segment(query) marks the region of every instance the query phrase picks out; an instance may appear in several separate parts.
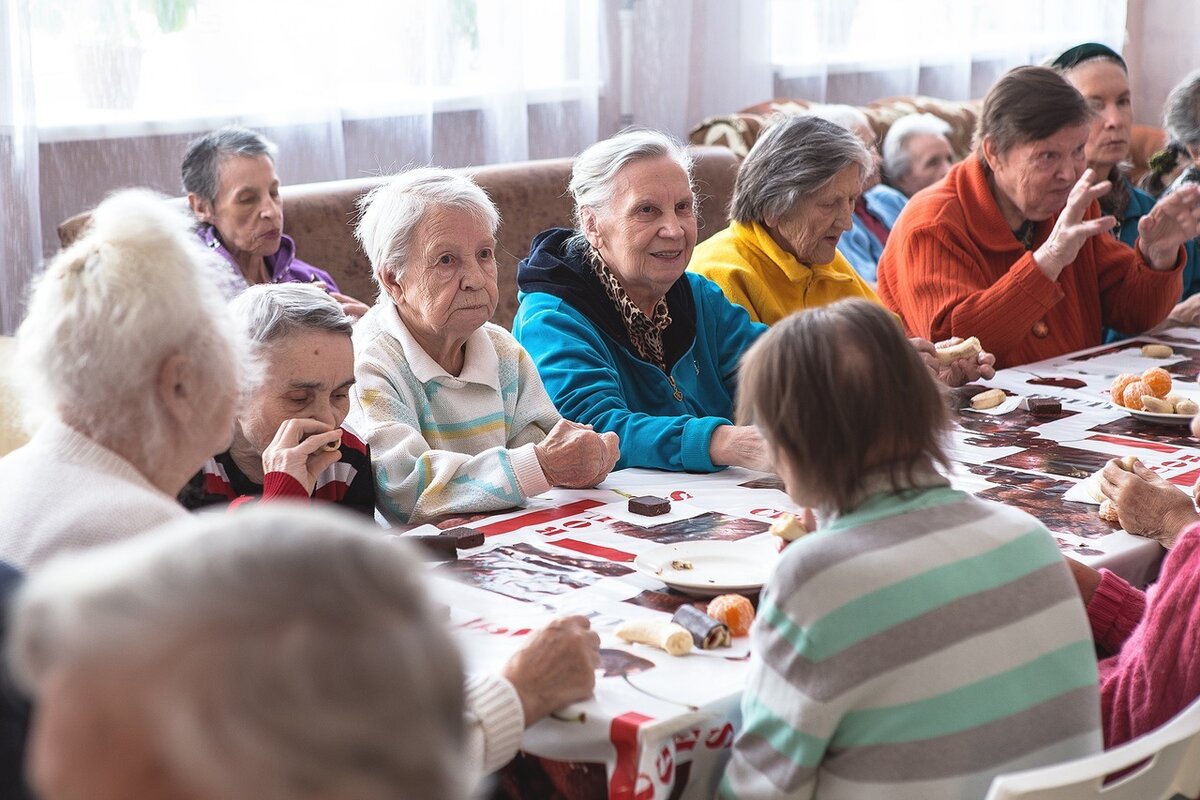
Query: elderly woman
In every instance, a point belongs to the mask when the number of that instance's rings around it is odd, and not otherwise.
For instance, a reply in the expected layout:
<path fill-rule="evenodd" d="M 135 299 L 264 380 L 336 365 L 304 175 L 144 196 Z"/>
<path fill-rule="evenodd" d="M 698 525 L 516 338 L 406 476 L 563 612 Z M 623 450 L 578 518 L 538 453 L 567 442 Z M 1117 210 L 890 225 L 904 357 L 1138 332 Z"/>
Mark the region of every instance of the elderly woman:
<path fill-rule="evenodd" d="M 719 794 L 730 798 L 895 797 L 949 798 L 982 797 L 996 773 L 1058 762 L 1100 750 L 1101 739 L 1093 645 L 1074 585 L 1052 537 L 1035 518 L 952 489 L 934 467 L 949 463 L 941 443 L 949 422 L 941 395 L 892 316 L 876 303 L 848 300 L 787 318 L 759 341 L 743 361 L 739 416 L 758 425 L 790 495 L 799 505 L 817 508 L 821 527 L 789 545 L 763 592 L 751 636 L 752 665 L 742 700 L 742 725 Z M 878 414 L 879 397 L 891 398 L 891 414 Z"/>
<path fill-rule="evenodd" d="M 335 503 L 373 518 L 375 511 L 375 488 L 367 445 L 341 426 L 349 411 L 351 387 L 354 383 L 353 322 L 334 299 L 316 286 L 298 284 L 251 286 L 231 303 L 232 314 L 247 338 L 259 375 L 244 395 L 229 449 L 209 460 L 179 496 L 180 502 L 190 510 L 213 504 L 237 504 L 252 498 L 318 500 Z"/>
<path fill-rule="evenodd" d="M 32 576 L 17 596 L 9 651 L 16 677 L 37 700 L 28 766 L 40 799 L 96 798 L 263 800 L 392 800 L 396 798 L 464 799 L 470 786 L 463 768 L 463 688 L 460 659 L 424 589 L 421 567 L 406 551 L 372 534 L 368 525 L 330 511 L 261 508 L 233 518 L 210 515 L 173 524 L 153 535 L 59 559 Z"/>
<path fill-rule="evenodd" d="M 1146 733 L 1166 722 L 1200 696 L 1200 670 L 1196 669 L 1197 644 L 1195 631 L 1200 630 L 1200 518 L 1193 499 L 1137 461 L 1130 470 L 1114 459 L 1101 471 L 1101 488 L 1116 504 L 1121 526 L 1129 532 L 1155 538 L 1169 549 L 1155 585 L 1143 593 L 1109 570 L 1096 571 L 1071 561 L 1099 650 L 1108 657 L 1100 661 L 1101 695 L 1106 747 L 1112 747 Z M 1192 435 L 1200 437 L 1200 416 L 1192 421 Z"/>
<path fill-rule="evenodd" d="M 954 153 L 947 136 L 951 131 L 950 124 L 931 113 L 903 115 L 890 126 L 884 139 L 882 151 L 882 173 L 888 184 L 909 197 L 941 180 L 949 171 L 955 160 Z"/>
<path fill-rule="evenodd" d="M 521 300 L 512 330 L 533 358 L 554 402 L 566 418 L 619 434 L 622 449 L 618 466 L 709 472 L 728 465 L 767 468 L 757 431 L 731 423 L 738 359 L 764 327 L 751 321 L 743 308 L 730 303 L 712 281 L 685 271 L 698 235 L 689 159 L 685 149 L 658 131 L 630 130 L 588 148 L 575 160 L 569 190 L 575 199 L 578 230 L 552 229 L 536 236 L 529 256 L 517 268 Z"/>
<path fill-rule="evenodd" d="M 841 126 L 814 116 L 782 117 L 759 137 L 741 165 L 735 182 L 730 225 L 695 248 L 689 269 L 714 281 L 730 301 L 744 307 L 754 321 L 772 325 L 794 312 L 856 297 L 879 302 L 874 292 L 843 257 L 838 247 L 839 237 L 851 228 L 851 211 L 873 164 L 870 153 L 857 137 Z M 917 339 L 912 342 L 938 377 L 951 385 L 992 375 L 992 355 L 984 354 L 944 365 L 934 356 L 935 349 L 928 341 Z"/>
<path fill-rule="evenodd" d="M 27 406 L 48 416 L 28 443 L 0 460 L 0 559 L 27 570 L 58 551 L 127 538 L 186 513 L 174 498 L 206 459 L 228 447 L 237 399 L 240 345 L 213 278 L 211 259 L 190 234 L 187 218 L 148 192 L 128 191 L 111 196 L 98 207 L 86 235 L 53 260 L 35 288 L 17 336 L 16 369 L 23 376 Z"/>
<path fill-rule="evenodd" d="M 235 127 L 225 127 L 202 136 L 189 143 L 181 168 L 183 187 L 198 225 L 197 232 L 204 244 L 223 257 L 227 265 L 222 283 L 226 297 L 236 296 L 248 286 L 265 283 L 316 282 L 341 304 L 346 313 L 356 319 L 367 311 L 366 305 L 339 292 L 336 284 L 328 273 L 297 258 L 295 242 L 283 232 L 283 211 L 275 165 L 276 146 L 256 131 Z"/>
<path fill-rule="evenodd" d="M 1085 168 L 1085 153 L 1093 112 L 1085 99 L 1056 71 L 1039 67 L 1018 67 L 1001 78 L 985 98 L 976 136 L 977 153 L 954 167 L 943 182 L 914 198 L 896 225 L 880 263 L 879 295 L 897 313 L 910 333 L 933 339 L 977 335 L 995 353 L 999 367 L 1023 364 L 1099 344 L 1104 326 L 1136 333 L 1163 321 L 1179 296 L 1185 256 L 1181 245 L 1200 231 L 1200 186 L 1158 203 L 1140 222 L 1137 243 L 1132 249 L 1107 234 L 1116 219 L 1101 215 L 1096 200 L 1111 189 L 1108 181 L 1095 182 L 1095 172 Z"/>
<path fill-rule="evenodd" d="M 1156 199 L 1132 185 L 1121 166 L 1129 158 L 1133 119 L 1133 107 L 1127 65 L 1120 55 L 1102 44 L 1086 43 L 1064 51 L 1053 63 L 1095 110 L 1085 151 L 1087 165 L 1097 176 L 1110 182 L 1113 188 L 1099 199 L 1101 213 L 1118 220 L 1112 234 L 1131 247 L 1136 245 L 1140 220 L 1153 209 Z M 1200 269 L 1195 262 L 1195 242 L 1190 239 L 1185 245 L 1187 260 L 1183 273 L 1182 300 L 1200 291 Z"/>
<path fill-rule="evenodd" d="M 362 434 L 373 450 L 379 507 L 388 518 L 401 522 L 422 522 L 450 514 L 468 514 L 514 507 L 554 486 L 587 487 L 603 481 L 618 457 L 617 438 L 562 420 L 528 355 L 508 331 L 487 322 L 497 306 L 496 237 L 500 216 L 486 194 L 468 178 L 444 169 L 424 168 L 402 174 L 365 196 L 357 232 L 382 292 L 379 303 L 364 316 L 354 333 L 356 383 L 352 390 L 351 426 Z"/>

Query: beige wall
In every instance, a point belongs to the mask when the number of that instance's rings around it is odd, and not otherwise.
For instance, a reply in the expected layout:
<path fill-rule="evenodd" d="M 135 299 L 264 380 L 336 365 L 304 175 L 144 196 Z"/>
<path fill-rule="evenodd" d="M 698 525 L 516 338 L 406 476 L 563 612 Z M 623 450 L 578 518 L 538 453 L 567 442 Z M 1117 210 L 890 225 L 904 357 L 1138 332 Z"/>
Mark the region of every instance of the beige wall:
<path fill-rule="evenodd" d="M 1200 67 L 1200 0 L 1128 0 L 1127 24 L 1128 42 L 1125 52 L 1130 70 L 1137 123 L 1160 126 L 1163 104 L 1170 89 L 1189 72 Z"/>

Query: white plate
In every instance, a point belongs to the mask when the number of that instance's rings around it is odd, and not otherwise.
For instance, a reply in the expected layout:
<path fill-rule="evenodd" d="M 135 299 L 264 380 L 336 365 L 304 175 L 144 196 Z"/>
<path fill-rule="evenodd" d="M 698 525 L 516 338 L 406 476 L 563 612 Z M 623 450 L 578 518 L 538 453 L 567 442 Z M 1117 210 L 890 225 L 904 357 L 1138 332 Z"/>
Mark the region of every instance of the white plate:
<path fill-rule="evenodd" d="M 708 596 L 731 592 L 756 592 L 765 584 L 778 557 L 772 537 L 752 542 L 742 541 L 702 541 L 684 542 L 657 547 L 638 556 L 633 564 L 641 572 L 662 581 L 671 587 L 688 594 L 699 596 Z M 676 569 L 671 563 L 677 561 L 691 563 L 692 569 Z"/>
<path fill-rule="evenodd" d="M 1110 402 L 1113 408 L 1120 410 L 1138 419 L 1152 423 L 1166 425 L 1189 425 L 1194 416 L 1185 414 L 1177 414 L 1157 413 L 1140 410 L 1136 410 L 1115 404 Z"/>

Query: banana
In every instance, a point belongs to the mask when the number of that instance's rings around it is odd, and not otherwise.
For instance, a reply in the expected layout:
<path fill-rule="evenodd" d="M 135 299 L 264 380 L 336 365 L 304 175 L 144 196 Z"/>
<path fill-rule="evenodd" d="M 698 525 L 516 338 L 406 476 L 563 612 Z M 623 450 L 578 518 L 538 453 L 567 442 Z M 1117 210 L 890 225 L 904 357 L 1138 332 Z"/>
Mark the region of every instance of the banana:
<path fill-rule="evenodd" d="M 997 389 L 991 389 L 980 393 L 971 398 L 971 404 L 973 408 L 981 410 L 996 407 L 1003 403 L 1006 399 L 1006 395 L 1003 390 Z"/>
<path fill-rule="evenodd" d="M 957 344 L 936 348 L 936 356 L 941 364 L 948 365 L 960 359 L 977 355 L 982 352 L 982 347 L 978 338 L 973 336 Z"/>
<path fill-rule="evenodd" d="M 652 620 L 631 620 L 620 625 L 615 632 L 616 636 L 627 642 L 647 644 L 663 650 L 673 656 L 681 656 L 691 652 L 693 645 L 692 635 L 683 627 L 675 623 Z"/>

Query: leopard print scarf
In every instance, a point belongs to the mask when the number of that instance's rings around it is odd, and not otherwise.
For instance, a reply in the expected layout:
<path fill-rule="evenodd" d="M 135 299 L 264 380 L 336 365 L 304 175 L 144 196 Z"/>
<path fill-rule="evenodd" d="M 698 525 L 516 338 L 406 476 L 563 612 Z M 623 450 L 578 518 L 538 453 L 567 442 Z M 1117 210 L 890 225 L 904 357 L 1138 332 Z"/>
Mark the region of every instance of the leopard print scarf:
<path fill-rule="evenodd" d="M 607 295 L 617 308 L 630 339 L 641 358 L 657 366 L 667 373 L 664 357 L 662 334 L 670 325 L 672 321 L 665 298 L 660 298 L 653 311 L 653 316 L 649 317 L 631 300 L 617 278 L 594 247 L 589 249 L 589 259 L 593 270 L 600 281 Z"/>

